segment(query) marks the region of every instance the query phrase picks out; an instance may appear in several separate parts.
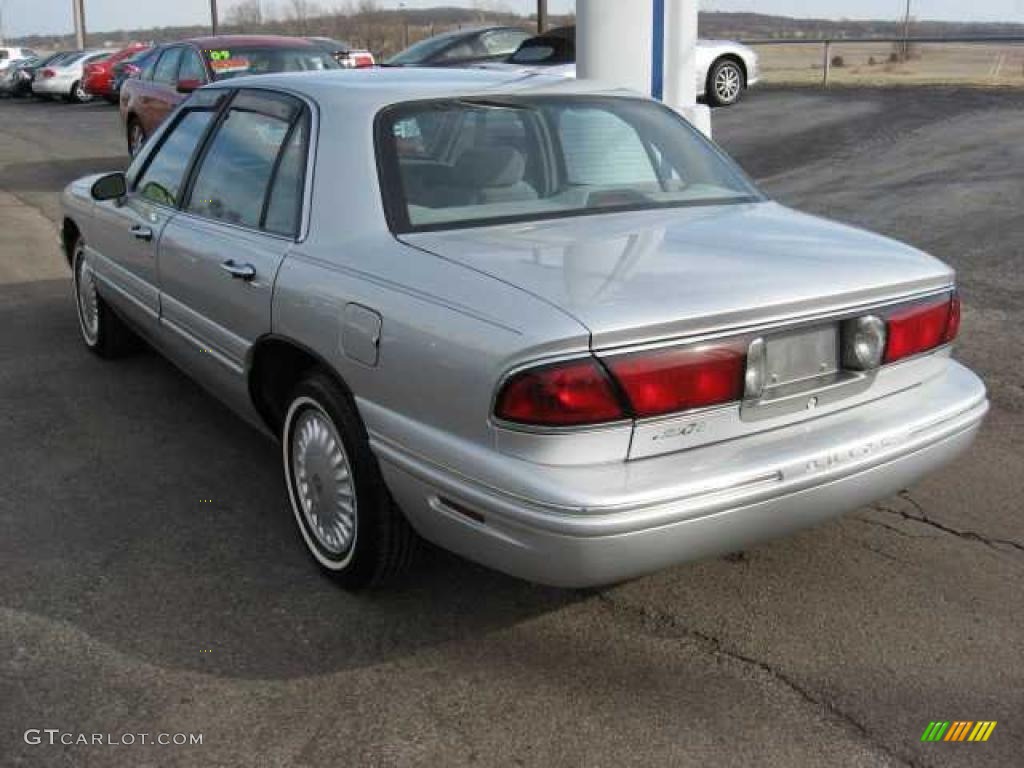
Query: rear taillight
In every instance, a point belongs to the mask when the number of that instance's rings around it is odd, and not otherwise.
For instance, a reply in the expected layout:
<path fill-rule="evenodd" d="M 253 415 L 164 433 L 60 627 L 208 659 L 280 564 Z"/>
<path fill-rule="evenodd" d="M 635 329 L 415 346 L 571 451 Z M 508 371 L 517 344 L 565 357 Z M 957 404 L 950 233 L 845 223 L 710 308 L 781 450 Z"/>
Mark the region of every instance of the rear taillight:
<path fill-rule="evenodd" d="M 365 68 L 372 67 L 376 64 L 373 55 L 368 52 L 353 53 L 352 56 L 355 68 Z"/>
<path fill-rule="evenodd" d="M 501 420 L 527 425 L 563 427 L 588 425 L 619 420 L 626 417 L 609 378 L 602 366 L 593 358 L 578 360 L 539 367 L 515 374 L 508 379 L 499 393 L 494 414 Z"/>
<path fill-rule="evenodd" d="M 914 305 L 894 312 L 889 315 L 887 323 L 887 340 L 884 362 L 890 363 L 929 351 L 943 345 L 954 341 L 959 331 L 960 319 L 960 305 L 959 298 L 954 292 L 940 301 Z"/>
<path fill-rule="evenodd" d="M 41 74 L 42 78 L 51 78 L 55 76 L 55 71 L 51 69 L 44 69 Z"/>
<path fill-rule="evenodd" d="M 606 365 L 623 389 L 635 416 L 641 418 L 658 416 L 674 412 L 719 405 L 743 399 L 746 368 L 746 347 L 731 341 L 723 344 L 707 344 L 637 353 L 604 359 Z"/>

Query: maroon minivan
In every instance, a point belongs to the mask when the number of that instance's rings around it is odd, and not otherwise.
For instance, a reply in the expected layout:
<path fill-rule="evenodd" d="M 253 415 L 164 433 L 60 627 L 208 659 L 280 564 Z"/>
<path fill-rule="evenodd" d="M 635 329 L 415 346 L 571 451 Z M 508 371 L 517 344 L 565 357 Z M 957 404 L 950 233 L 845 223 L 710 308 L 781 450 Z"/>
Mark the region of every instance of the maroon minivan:
<path fill-rule="evenodd" d="M 244 75 L 253 75 L 284 72 L 336 69 L 340 66 L 322 46 L 302 38 L 279 36 L 239 36 L 197 38 L 164 46 L 139 76 L 125 81 L 121 89 L 120 109 L 130 153 L 133 157 L 146 140 L 188 94 L 207 83 Z"/>

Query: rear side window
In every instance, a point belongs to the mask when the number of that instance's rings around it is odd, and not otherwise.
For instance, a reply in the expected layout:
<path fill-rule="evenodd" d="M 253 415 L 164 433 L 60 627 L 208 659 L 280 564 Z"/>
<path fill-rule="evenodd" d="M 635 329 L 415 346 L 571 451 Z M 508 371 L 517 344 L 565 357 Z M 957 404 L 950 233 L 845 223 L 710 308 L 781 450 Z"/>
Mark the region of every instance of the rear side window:
<path fill-rule="evenodd" d="M 190 48 L 186 48 L 182 56 L 181 62 L 177 77 L 178 81 L 198 81 L 204 84 L 207 80 L 205 67 L 198 53 Z"/>
<path fill-rule="evenodd" d="M 284 100 L 243 94 L 236 99 L 217 131 L 203 159 L 190 195 L 187 210 L 197 215 L 232 224 L 255 228 L 262 226 L 265 206 L 276 173 L 287 158 L 293 126 L 300 111 L 299 105 Z M 274 226 L 287 226 L 287 217 L 283 211 L 286 200 L 282 200 L 275 212 Z"/>
<path fill-rule="evenodd" d="M 170 84 L 176 83 L 178 67 L 181 56 L 182 48 L 172 48 L 164 52 L 161 56 L 155 68 L 152 80 L 163 83 Z"/>
<path fill-rule="evenodd" d="M 211 111 L 189 111 L 184 113 L 177 123 L 156 151 L 136 185 L 136 191 L 144 198 L 163 205 L 172 206 L 176 204 L 185 173 L 197 146 L 213 116 Z"/>

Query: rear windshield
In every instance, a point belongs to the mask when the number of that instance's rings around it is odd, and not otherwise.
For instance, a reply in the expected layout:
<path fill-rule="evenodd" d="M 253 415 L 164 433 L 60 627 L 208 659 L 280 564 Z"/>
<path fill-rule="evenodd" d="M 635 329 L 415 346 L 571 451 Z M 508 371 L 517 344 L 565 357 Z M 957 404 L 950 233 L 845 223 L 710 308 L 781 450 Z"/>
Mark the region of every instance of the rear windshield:
<path fill-rule="evenodd" d="M 605 212 L 750 202 L 764 198 L 737 167 L 679 115 L 658 103 L 633 98 L 540 96 L 490 100 L 451 100 L 410 103 L 387 109 L 378 117 L 377 136 L 384 200 L 391 228 L 397 232 L 427 231 Z"/>
<path fill-rule="evenodd" d="M 314 47 L 291 48 L 279 47 L 241 47 L 237 48 L 213 49 L 204 51 L 215 80 L 224 80 L 239 76 L 286 72 L 313 71 L 335 69 L 339 66 L 328 52 Z"/>

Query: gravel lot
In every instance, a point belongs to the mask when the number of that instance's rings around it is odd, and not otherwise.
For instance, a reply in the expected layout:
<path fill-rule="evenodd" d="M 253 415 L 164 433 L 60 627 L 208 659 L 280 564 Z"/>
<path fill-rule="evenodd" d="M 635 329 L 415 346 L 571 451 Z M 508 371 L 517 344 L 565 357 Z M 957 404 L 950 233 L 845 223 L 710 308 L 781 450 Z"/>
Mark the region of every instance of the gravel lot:
<path fill-rule="evenodd" d="M 77 175 L 125 166 L 117 111 L 105 106 L 0 101 L 0 766 L 640 765 L 749 766 L 1018 766 L 1024 749 L 1024 282 L 1024 91 L 922 89 L 759 90 L 737 108 L 715 113 L 716 138 L 780 201 L 870 228 L 930 250 L 958 268 L 966 302 L 960 356 L 989 382 L 994 407 L 977 445 L 963 461 L 895 498 L 798 536 L 602 591 L 559 591 L 518 582 L 439 552 L 428 553 L 402 589 L 351 597 L 319 577 L 299 542 L 279 478 L 277 450 L 163 360 L 148 353 L 108 366 L 89 355 L 79 342 L 67 274 L 54 245 L 58 190 Z M 202 746 L 27 745 L 22 734 L 32 728 L 87 734 L 202 733 Z M 986 744 L 921 744 L 920 735 L 931 720 L 995 720 L 1000 723 Z"/>

